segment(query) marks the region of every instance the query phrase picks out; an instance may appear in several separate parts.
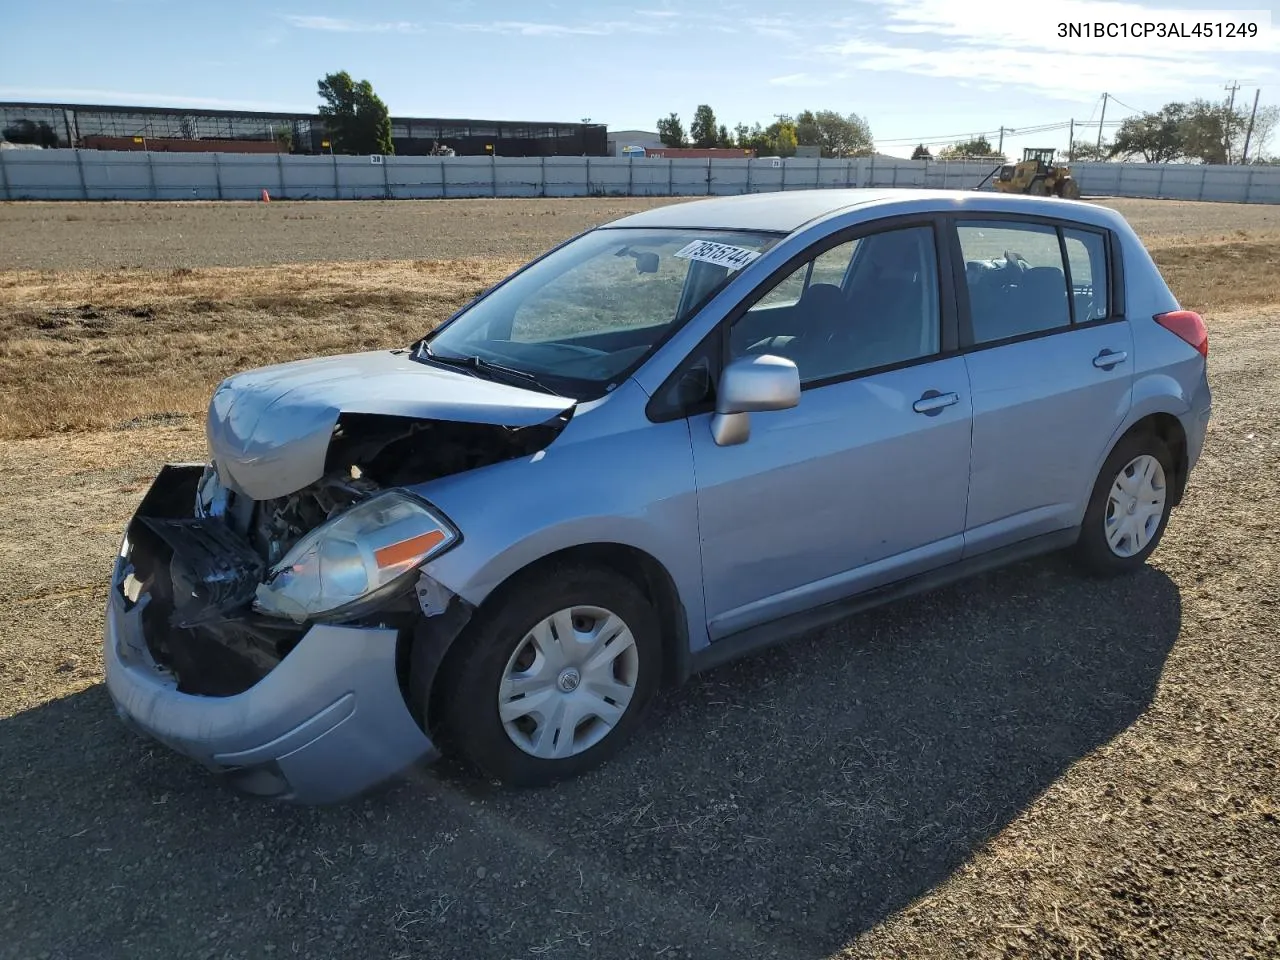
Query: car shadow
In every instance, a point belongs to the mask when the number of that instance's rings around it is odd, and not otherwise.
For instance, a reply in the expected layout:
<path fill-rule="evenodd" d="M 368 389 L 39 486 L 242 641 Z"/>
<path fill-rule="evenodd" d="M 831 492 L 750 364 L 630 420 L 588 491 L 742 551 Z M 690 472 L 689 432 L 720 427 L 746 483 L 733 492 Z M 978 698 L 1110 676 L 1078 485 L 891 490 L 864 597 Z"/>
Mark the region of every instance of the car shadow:
<path fill-rule="evenodd" d="M 604 951 L 616 956 L 670 955 L 824 957 L 940 885 L 1081 759 L 1134 723 L 1152 701 L 1181 620 L 1177 585 L 1152 566 L 1117 581 L 1082 580 L 1057 557 L 1022 564 L 865 614 L 696 679 L 660 697 L 645 728 L 616 759 L 583 778 L 540 791 L 501 790 L 442 766 L 413 772 L 406 782 L 339 808 L 291 808 L 233 795 L 197 767 L 122 729 L 99 686 L 0 722 L 0 841 L 9 896 L 0 899 L 0 929 L 22 956 L 160 956 L 194 942 L 209 955 L 258 955 L 267 941 L 300 955 L 384 955 L 421 950 L 476 957 Z"/>

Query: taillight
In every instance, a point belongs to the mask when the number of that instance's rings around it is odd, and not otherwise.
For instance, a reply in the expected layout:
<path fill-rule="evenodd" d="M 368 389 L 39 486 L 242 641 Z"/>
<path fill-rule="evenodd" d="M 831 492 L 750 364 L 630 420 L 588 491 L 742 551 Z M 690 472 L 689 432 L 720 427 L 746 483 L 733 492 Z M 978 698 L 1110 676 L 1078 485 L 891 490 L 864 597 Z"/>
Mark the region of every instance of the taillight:
<path fill-rule="evenodd" d="M 1153 316 L 1155 321 L 1182 339 L 1207 358 L 1208 354 L 1208 331 L 1203 319 L 1198 313 L 1187 310 L 1178 310 Z"/>

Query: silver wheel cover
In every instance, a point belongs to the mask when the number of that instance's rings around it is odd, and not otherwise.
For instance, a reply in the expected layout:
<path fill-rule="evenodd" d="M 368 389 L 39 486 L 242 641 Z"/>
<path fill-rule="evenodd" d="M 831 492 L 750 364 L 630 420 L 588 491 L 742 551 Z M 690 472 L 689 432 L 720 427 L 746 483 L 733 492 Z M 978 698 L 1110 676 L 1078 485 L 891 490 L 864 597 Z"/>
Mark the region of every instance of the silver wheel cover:
<path fill-rule="evenodd" d="M 530 628 L 510 656 L 500 680 L 497 703 L 499 717 L 510 740 L 524 752 L 541 759 L 564 759 L 581 753 L 603 740 L 620 721 L 633 698 L 639 674 L 639 652 L 629 627 L 619 616 L 601 607 L 580 605 L 560 610 Z"/>
<path fill-rule="evenodd" d="M 1106 541 L 1113 554 L 1122 558 L 1132 557 L 1146 548 L 1159 528 L 1166 506 L 1166 475 L 1157 457 L 1145 454 L 1133 459 L 1119 472 L 1110 489 L 1104 517 L 1104 533 Z"/>

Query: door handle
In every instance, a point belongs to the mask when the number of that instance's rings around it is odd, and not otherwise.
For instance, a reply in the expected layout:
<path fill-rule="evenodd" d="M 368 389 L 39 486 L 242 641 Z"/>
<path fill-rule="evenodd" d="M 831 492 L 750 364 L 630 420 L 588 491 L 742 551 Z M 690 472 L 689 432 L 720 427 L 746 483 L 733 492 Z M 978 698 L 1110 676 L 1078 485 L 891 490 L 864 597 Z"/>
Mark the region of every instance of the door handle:
<path fill-rule="evenodd" d="M 933 415 L 940 413 L 943 408 L 957 403 L 960 397 L 955 393 L 941 393 L 935 390 L 928 390 L 918 400 L 913 403 L 913 410 L 918 413 Z"/>
<path fill-rule="evenodd" d="M 1103 349 L 1092 361 L 1094 366 L 1101 369 L 1109 370 L 1115 366 L 1127 360 L 1127 353 L 1122 351 L 1118 352 L 1113 352 L 1108 349 Z"/>

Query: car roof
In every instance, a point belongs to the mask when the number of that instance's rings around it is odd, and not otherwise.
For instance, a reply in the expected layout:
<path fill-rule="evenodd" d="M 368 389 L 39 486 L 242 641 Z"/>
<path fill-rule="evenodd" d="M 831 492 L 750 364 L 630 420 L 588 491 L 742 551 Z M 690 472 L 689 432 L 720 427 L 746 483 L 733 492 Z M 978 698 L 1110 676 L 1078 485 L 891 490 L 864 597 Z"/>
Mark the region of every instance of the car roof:
<path fill-rule="evenodd" d="M 792 233 L 809 223 L 858 207 L 874 207 L 877 217 L 897 213 L 951 210 L 969 213 L 1004 212 L 1039 215 L 1111 226 L 1120 216 L 1113 211 L 1087 202 L 970 190 L 887 188 L 853 188 L 849 189 L 814 189 L 750 194 L 671 203 L 613 221 L 607 227 L 741 230 Z"/>

